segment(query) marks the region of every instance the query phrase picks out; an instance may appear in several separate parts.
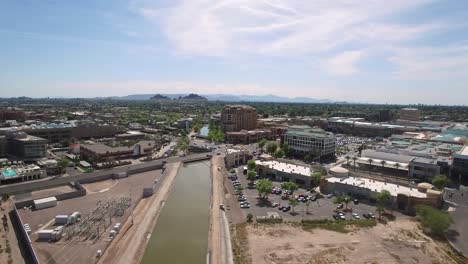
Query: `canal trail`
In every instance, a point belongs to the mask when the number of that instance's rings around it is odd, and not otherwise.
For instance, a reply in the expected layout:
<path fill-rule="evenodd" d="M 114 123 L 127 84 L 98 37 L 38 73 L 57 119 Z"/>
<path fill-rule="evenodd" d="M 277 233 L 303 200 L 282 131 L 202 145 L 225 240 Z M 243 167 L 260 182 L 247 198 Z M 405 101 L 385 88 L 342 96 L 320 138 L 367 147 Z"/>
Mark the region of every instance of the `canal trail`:
<path fill-rule="evenodd" d="M 223 157 L 213 157 L 212 160 L 211 172 L 212 182 L 212 201 L 210 215 L 209 236 L 208 245 L 210 264 L 233 264 L 233 260 L 231 244 L 231 240 L 228 221 L 224 210 L 220 210 L 220 204 L 225 204 L 224 200 L 223 182 L 226 176 L 225 173 L 226 171 Z"/>
<path fill-rule="evenodd" d="M 105 264 L 109 263 L 116 264 L 136 264 L 140 263 L 145 251 L 148 242 L 148 238 L 155 226 L 162 208 L 173 187 L 181 162 L 175 163 L 168 163 L 166 171 L 159 181 L 160 186 L 156 189 L 154 195 L 148 198 L 143 199 L 139 202 L 134 211 L 134 224 L 132 224 L 132 220 L 130 216 L 123 226 L 120 233 L 119 233 L 100 259 L 98 263 Z"/>

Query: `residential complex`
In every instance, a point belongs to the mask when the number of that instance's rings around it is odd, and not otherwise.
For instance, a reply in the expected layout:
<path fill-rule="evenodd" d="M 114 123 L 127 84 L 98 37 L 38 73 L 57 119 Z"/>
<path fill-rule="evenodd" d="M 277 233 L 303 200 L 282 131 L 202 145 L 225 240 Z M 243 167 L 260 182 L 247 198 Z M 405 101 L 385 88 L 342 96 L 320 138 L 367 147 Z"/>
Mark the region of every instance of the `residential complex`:
<path fill-rule="evenodd" d="M 221 127 L 224 132 L 229 132 L 245 130 L 255 130 L 257 127 L 257 113 L 255 108 L 250 106 L 242 105 L 228 105 L 223 108 L 221 115 L 220 120 Z"/>
<path fill-rule="evenodd" d="M 335 156 L 336 141 L 335 137 L 332 133 L 326 132 L 324 130 L 317 128 L 312 128 L 309 126 L 289 126 L 288 130 L 284 136 L 284 142 L 288 143 L 291 150 L 300 155 L 306 155 L 310 153 L 325 158 L 329 158 Z"/>

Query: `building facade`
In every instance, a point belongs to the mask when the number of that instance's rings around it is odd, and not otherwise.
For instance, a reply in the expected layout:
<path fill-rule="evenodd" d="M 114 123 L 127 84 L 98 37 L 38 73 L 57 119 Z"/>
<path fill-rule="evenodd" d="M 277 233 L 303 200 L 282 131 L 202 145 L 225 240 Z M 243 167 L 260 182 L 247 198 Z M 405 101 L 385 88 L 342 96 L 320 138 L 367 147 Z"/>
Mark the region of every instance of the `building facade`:
<path fill-rule="evenodd" d="M 29 135 L 23 132 L 15 132 L 7 135 L 8 141 L 8 154 L 14 156 L 23 160 L 36 160 L 42 158 L 46 156 L 47 140 L 37 137 Z"/>
<path fill-rule="evenodd" d="M 248 160 L 252 158 L 252 155 L 248 149 L 227 149 L 226 151 L 225 160 L 226 166 L 227 168 L 231 168 L 239 166 L 242 164 L 246 164 Z"/>
<path fill-rule="evenodd" d="M 255 130 L 257 127 L 257 123 L 258 121 L 256 109 L 254 107 L 243 105 L 226 105 L 221 113 L 220 122 L 223 132 L 232 132 L 244 130 Z"/>
<path fill-rule="evenodd" d="M 6 157 L 7 153 L 7 140 L 6 136 L 0 136 L 0 158 L 2 158 Z"/>
<path fill-rule="evenodd" d="M 288 143 L 291 150 L 296 153 L 300 155 L 306 155 L 310 153 L 313 153 L 318 156 L 323 157 L 333 157 L 335 154 L 336 144 L 336 140 L 334 135 L 321 129 L 317 128 L 312 128 L 309 126 L 290 126 L 284 137 L 284 142 Z"/>
<path fill-rule="evenodd" d="M 233 144 L 248 144 L 255 143 L 263 139 L 271 140 L 276 139 L 270 130 L 264 130 L 256 129 L 258 130 L 246 131 L 248 130 L 243 130 L 236 132 L 227 132 L 225 133 L 225 137 L 226 143 Z"/>
<path fill-rule="evenodd" d="M 468 145 L 465 145 L 458 153 L 453 155 L 452 172 L 452 176 L 457 177 L 459 177 L 462 182 L 467 182 L 468 180 Z"/>
<path fill-rule="evenodd" d="M 310 188 L 311 184 L 311 175 L 313 172 L 309 166 L 305 166 L 276 161 L 270 160 L 272 161 L 256 161 L 256 168 L 258 175 L 266 177 L 275 180 L 275 181 L 288 182 L 288 181 L 293 182 L 301 186 L 306 188 Z"/>
<path fill-rule="evenodd" d="M 400 110 L 400 119 L 402 120 L 415 121 L 419 121 L 420 119 L 420 110 L 415 108 L 404 108 Z"/>
<path fill-rule="evenodd" d="M 141 156 L 147 155 L 152 153 L 155 148 L 159 147 L 156 141 L 141 141 L 136 144 L 132 146 L 128 147 L 124 146 L 120 147 L 113 147 L 102 144 L 84 144 L 80 146 L 80 153 L 81 159 L 85 160 L 91 163 L 108 161 Z"/>

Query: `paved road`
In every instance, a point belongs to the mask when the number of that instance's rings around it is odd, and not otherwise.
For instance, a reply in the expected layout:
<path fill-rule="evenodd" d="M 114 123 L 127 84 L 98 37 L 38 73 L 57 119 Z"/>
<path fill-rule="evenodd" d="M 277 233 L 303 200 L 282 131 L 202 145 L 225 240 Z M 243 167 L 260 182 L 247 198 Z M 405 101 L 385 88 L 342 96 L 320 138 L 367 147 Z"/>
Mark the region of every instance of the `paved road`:
<path fill-rule="evenodd" d="M 450 228 L 447 238 L 452 244 L 466 256 L 468 256 L 468 223 L 467 219 L 468 215 L 468 187 L 461 186 L 459 190 L 446 191 L 444 198 L 449 201 L 458 205 L 458 206 L 455 210 L 450 212 L 454 221 L 454 222 Z"/>
<path fill-rule="evenodd" d="M 58 186 L 67 184 L 67 183 L 79 180 L 107 175 L 116 173 L 136 171 L 141 170 L 145 168 L 158 166 L 162 166 L 163 161 L 170 162 L 186 162 L 195 159 L 206 158 L 206 152 L 201 154 L 194 154 L 188 155 L 184 157 L 172 157 L 164 159 L 151 161 L 139 164 L 132 165 L 126 166 L 121 166 L 108 169 L 101 170 L 89 173 L 83 173 L 76 175 L 70 176 L 56 177 L 52 178 L 50 177 L 40 180 L 17 183 L 18 184 L 11 184 L 0 186 L 0 194 L 11 194 Z"/>

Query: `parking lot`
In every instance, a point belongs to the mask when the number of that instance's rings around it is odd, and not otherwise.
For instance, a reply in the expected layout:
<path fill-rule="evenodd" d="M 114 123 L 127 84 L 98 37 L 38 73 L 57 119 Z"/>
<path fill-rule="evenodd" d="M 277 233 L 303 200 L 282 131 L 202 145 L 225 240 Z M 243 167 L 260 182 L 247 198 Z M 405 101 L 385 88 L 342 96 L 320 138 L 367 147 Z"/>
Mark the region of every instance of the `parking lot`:
<path fill-rule="evenodd" d="M 248 187 L 248 182 L 241 166 L 237 169 L 238 180 L 244 189 L 242 192 L 250 206 L 249 208 L 243 208 L 242 211 L 245 217 L 251 212 L 254 216 L 266 216 L 268 212 L 278 212 L 283 219 L 287 221 L 299 221 L 303 219 L 325 219 L 323 218 L 333 219 L 333 215 L 339 211 L 343 212 L 346 219 L 353 219 L 352 213 L 358 214 L 360 218 L 363 218 L 363 214 L 373 213 L 376 216 L 376 206 L 368 203 L 368 201 L 359 201 L 358 205 L 352 201 L 348 203 L 348 210 L 343 210 L 347 207 L 344 204 L 342 209 L 337 210 L 337 204 L 334 203 L 335 197 L 328 198 L 327 196 L 322 197 L 310 202 L 307 210 L 306 202 L 298 202 L 293 211 L 292 209 L 285 212 L 278 209 L 284 206 L 289 206 L 289 200 L 282 200 L 282 194 L 270 194 L 266 203 L 261 199 L 258 198 L 258 190 Z M 306 195 L 309 196 L 316 196 L 316 193 L 312 193 L 304 189 L 297 189 L 292 196 Z M 280 187 L 280 182 L 273 181 L 273 186 Z M 395 216 L 401 216 L 401 214 L 394 212 Z M 233 199 L 238 199 L 238 196 L 234 195 Z M 274 206 L 274 202 L 279 205 Z M 241 201 L 237 201 L 239 205 Z"/>

